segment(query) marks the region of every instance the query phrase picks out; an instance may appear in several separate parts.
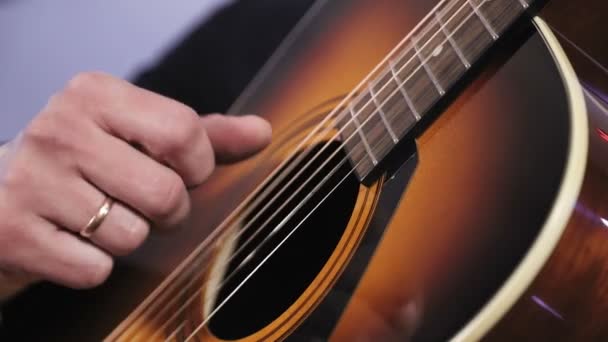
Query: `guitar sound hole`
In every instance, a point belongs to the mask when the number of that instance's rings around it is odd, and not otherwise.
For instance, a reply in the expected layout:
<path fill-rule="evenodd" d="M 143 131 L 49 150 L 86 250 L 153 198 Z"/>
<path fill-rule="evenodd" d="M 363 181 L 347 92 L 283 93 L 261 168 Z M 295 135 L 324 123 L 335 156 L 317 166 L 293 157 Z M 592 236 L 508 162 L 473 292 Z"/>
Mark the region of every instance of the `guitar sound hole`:
<path fill-rule="evenodd" d="M 257 234 L 232 261 L 224 275 L 224 279 L 234 273 L 219 292 L 215 304 L 216 313 L 209 322 L 210 331 L 219 338 L 228 340 L 246 337 L 262 329 L 285 312 L 304 291 L 318 274 L 339 242 L 353 212 L 359 189 L 359 182 L 353 174 L 348 161 L 338 165 L 346 156 L 341 149 L 316 175 L 311 176 L 338 148 L 339 144 L 335 143 L 326 148 L 300 176 L 294 177 L 324 145 L 317 146 L 262 202 L 251 214 L 244 224 L 252 223 L 250 228 L 246 229 L 239 239 L 237 251 L 252 235 Z M 267 209 L 262 211 L 263 206 L 270 202 L 287 183 L 295 179 L 293 183 L 287 187 Z M 253 272 L 281 242 L 285 241 L 263 265 Z M 320 183 L 324 183 L 309 200 L 304 200 Z M 274 235 L 269 236 L 270 232 L 291 216 Z M 245 264 L 239 267 L 243 260 L 254 251 L 253 257 Z M 326 179 L 333 169 L 339 170 Z M 260 216 L 252 222 L 253 217 L 261 212 Z M 235 292 L 231 294 L 240 284 L 244 284 Z M 294 193 L 296 198 L 287 201 Z M 268 224 L 263 224 L 273 215 Z M 279 208 L 286 203 L 285 208 Z"/>

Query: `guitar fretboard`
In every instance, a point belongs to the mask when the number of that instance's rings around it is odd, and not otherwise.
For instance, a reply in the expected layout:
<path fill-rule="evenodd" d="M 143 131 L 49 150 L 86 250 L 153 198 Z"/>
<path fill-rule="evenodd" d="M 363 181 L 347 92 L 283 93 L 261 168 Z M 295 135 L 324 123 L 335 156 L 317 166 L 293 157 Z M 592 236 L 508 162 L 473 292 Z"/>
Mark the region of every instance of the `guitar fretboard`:
<path fill-rule="evenodd" d="M 407 36 L 381 66 L 380 71 L 356 90 L 357 96 L 347 101 L 338 116 L 337 127 L 340 131 L 352 164 L 359 178 L 364 179 L 391 150 L 430 110 L 446 93 L 479 59 L 509 27 L 518 18 L 527 10 L 534 0 L 449 0 L 440 2 L 413 32 Z"/>

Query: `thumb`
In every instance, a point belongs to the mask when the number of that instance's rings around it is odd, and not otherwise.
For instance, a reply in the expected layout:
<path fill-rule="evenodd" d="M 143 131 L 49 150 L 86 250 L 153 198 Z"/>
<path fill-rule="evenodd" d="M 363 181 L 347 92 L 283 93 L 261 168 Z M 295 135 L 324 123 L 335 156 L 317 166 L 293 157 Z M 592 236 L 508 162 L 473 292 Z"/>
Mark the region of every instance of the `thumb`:
<path fill-rule="evenodd" d="M 236 117 L 216 114 L 201 117 L 202 124 L 206 130 L 208 136 L 215 152 L 216 161 L 219 163 L 229 163 L 238 161 L 249 157 L 266 147 L 270 142 L 272 133 L 272 129 L 269 123 L 265 120 L 258 116 L 252 115 Z"/>

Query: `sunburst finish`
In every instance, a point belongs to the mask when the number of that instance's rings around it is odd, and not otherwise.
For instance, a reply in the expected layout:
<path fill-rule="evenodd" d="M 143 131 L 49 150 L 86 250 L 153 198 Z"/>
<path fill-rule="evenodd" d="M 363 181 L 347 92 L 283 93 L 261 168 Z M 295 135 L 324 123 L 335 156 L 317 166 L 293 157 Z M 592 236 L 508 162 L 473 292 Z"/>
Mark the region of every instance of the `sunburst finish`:
<path fill-rule="evenodd" d="M 571 156 L 573 119 L 585 113 L 572 113 L 569 91 L 560 68 L 542 36 L 530 23 L 497 49 L 457 98 L 415 138 L 415 154 L 402 156 L 403 167 L 393 169 L 371 185 L 358 187 L 354 210 L 343 235 L 322 269 L 290 307 L 257 332 L 239 339 L 243 341 L 303 340 L 363 341 L 444 340 L 457 335 L 471 340 L 479 331 L 469 325 L 503 287 L 542 234 L 565 182 Z M 5 323 L 10 334 L 26 339 L 64 340 L 183 340 L 193 332 L 200 341 L 222 341 L 210 328 L 196 329 L 210 312 L 205 303 L 212 267 L 193 278 L 173 272 L 221 222 L 239 222 L 238 216 L 230 216 L 278 166 L 299 149 L 326 113 L 364 78 L 437 2 L 418 0 L 342 0 L 329 2 L 303 24 L 311 28 L 294 37 L 282 58 L 268 67 L 233 107 L 235 113 L 260 113 L 273 124 L 275 141 L 260 155 L 238 165 L 219 169 L 208 183 L 192 192 L 194 214 L 184 226 L 175 233 L 154 235 L 139 252 L 123 260 L 109 283 L 94 291 L 76 292 L 44 285 L 17 299 L 7 312 Z M 489 340 L 540 339 L 566 337 L 576 340 L 590 340 L 608 336 L 596 317 L 606 317 L 608 299 L 602 291 L 608 257 L 605 222 L 600 217 L 607 217 L 605 174 L 591 161 L 584 163 L 586 174 L 577 206 L 563 207 L 569 219 L 562 238 L 537 277 L 518 300 L 504 310 L 507 314 L 485 328 Z M 203 260 L 209 265 L 222 263 L 221 244 Z M 175 315 L 191 295 L 201 294 L 182 313 Z M 325 141 L 329 135 L 315 135 L 311 141 Z M 181 323 L 188 328 L 175 333 Z M 465 325 L 472 333 L 462 335 Z"/>

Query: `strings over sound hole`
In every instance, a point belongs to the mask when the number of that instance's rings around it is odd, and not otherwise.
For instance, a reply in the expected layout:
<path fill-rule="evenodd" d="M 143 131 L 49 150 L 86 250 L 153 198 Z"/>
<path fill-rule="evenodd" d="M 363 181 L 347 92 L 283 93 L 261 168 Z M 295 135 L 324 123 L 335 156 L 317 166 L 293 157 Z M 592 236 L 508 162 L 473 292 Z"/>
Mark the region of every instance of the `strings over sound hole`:
<path fill-rule="evenodd" d="M 296 301 L 319 273 L 336 247 L 343 234 L 353 212 L 359 188 L 359 184 L 343 151 L 337 149 L 339 144 L 333 144 L 317 155 L 325 144 L 320 144 L 287 173 L 279 172 L 278 186 L 269 186 L 260 193 L 260 203 L 243 222 L 238 243 L 231 253 L 232 260 L 223 276 L 222 287 L 218 294 L 213 308 L 215 312 L 209 323 L 209 328 L 217 337 L 228 340 L 246 337 L 260 330 L 275 320 Z M 285 168 L 292 167 L 296 156 Z"/>

